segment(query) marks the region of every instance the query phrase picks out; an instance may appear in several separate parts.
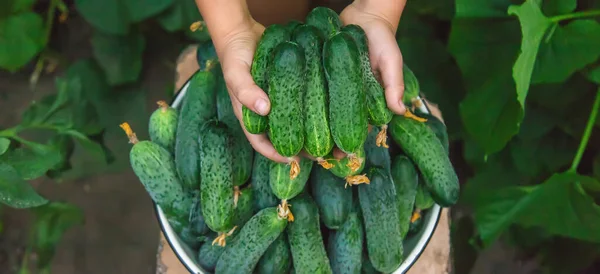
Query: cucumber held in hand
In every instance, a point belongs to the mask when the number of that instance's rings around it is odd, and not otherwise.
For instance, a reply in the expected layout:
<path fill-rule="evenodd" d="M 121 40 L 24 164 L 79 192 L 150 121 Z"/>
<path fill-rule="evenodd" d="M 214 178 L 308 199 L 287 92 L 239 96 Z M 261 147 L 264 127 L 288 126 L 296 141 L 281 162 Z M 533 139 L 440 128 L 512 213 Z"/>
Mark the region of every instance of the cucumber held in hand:
<path fill-rule="evenodd" d="M 219 233 L 219 237 L 216 238 L 213 243 L 217 243 L 222 246 L 225 246 L 226 242 L 225 238 L 233 232 L 235 211 L 234 206 L 233 172 L 232 161 L 232 152 L 229 145 L 230 137 L 224 124 L 221 124 L 215 121 L 208 121 L 202 127 L 200 138 L 201 166 L 201 177 L 203 182 L 201 185 L 201 191 L 202 211 L 207 225 L 211 230 Z"/>
<path fill-rule="evenodd" d="M 341 29 L 342 23 L 337 13 L 333 10 L 329 8 L 325 7 L 316 7 L 310 11 L 306 18 L 306 25 L 310 25 L 315 27 L 320 30 L 320 32 L 324 39 L 326 39 L 330 36 L 334 34 Z"/>
<path fill-rule="evenodd" d="M 321 274 L 328 273 L 332 273 L 330 263 L 326 251 L 321 233 L 319 217 L 319 212 L 316 204 L 308 194 L 302 194 L 292 200 L 292 213 L 294 216 L 294 221 L 288 224 L 287 234 L 291 250 L 294 268 L 297 273 Z"/>
<path fill-rule="evenodd" d="M 252 187 L 254 194 L 253 202 L 254 202 L 255 211 L 258 211 L 267 207 L 274 207 L 278 205 L 278 198 L 274 195 L 270 185 L 270 179 L 271 161 L 260 153 L 255 152 L 255 156 L 254 160 L 252 173 L 251 177 L 251 181 Z"/>
<path fill-rule="evenodd" d="M 216 79 L 212 72 L 212 61 L 208 61 L 207 70 L 198 72 L 192 77 L 180 110 L 176 136 L 175 151 L 175 162 L 178 174 L 185 188 L 190 189 L 198 189 L 200 185 L 200 161 L 198 137 L 200 134 L 200 125 L 217 115 L 216 102 Z"/>
<path fill-rule="evenodd" d="M 405 153 L 415 164 L 419 169 L 424 180 L 425 185 L 430 192 L 435 202 L 444 207 L 454 205 L 458 200 L 460 187 L 457 175 L 443 145 L 428 125 L 402 116 L 395 115 L 390 124 L 390 129 L 391 135 L 396 143 L 400 146 Z"/>
<path fill-rule="evenodd" d="M 400 225 L 400 230 L 402 238 L 404 239 L 408 232 L 411 221 L 418 183 L 418 171 L 410 159 L 403 155 L 399 155 L 394 158 L 392 165 L 391 173 L 395 188 L 395 193 L 397 201 Z"/>
<path fill-rule="evenodd" d="M 344 180 L 334 175 L 330 172 L 317 165 L 312 173 L 310 179 L 312 194 L 317 205 L 318 205 L 322 220 L 325 226 L 331 229 L 339 229 L 345 222 L 352 208 L 353 194 L 352 189 L 346 188 Z"/>
<path fill-rule="evenodd" d="M 260 274 L 288 274 L 291 268 L 291 253 L 287 238 L 285 233 L 282 233 L 269 247 L 260 259 L 255 269 L 255 273 Z"/>
<path fill-rule="evenodd" d="M 328 241 L 328 252 L 332 269 L 334 274 L 351 273 L 361 274 L 364 236 L 364 230 L 361 217 L 355 208 L 348 216 L 347 220 L 344 223 L 339 230 L 331 231 Z"/>
<path fill-rule="evenodd" d="M 323 52 L 323 61 L 325 73 L 329 89 L 329 114 L 331 131 L 335 143 L 343 152 L 347 153 L 353 170 L 357 170 L 360 166 L 360 160 L 355 153 L 359 148 L 363 146 L 368 134 L 368 122 L 366 102 L 365 86 L 362 73 L 362 67 L 358 47 L 356 43 L 350 35 L 344 32 L 338 32 L 325 42 Z"/>
<path fill-rule="evenodd" d="M 391 120 L 393 115 L 391 111 L 387 106 L 384 89 L 375 77 L 372 70 L 369 54 L 368 39 L 364 31 L 360 26 L 354 24 L 350 24 L 342 27 L 342 32 L 345 32 L 352 36 L 358 47 L 360 54 L 360 60 L 362 64 L 362 70 L 366 91 L 366 102 L 369 115 L 370 124 L 380 127 L 380 131 L 376 140 L 376 145 L 388 148 L 387 141 L 387 125 Z"/>
<path fill-rule="evenodd" d="M 377 270 L 385 273 L 389 273 L 397 269 L 403 260 L 403 241 L 400 230 L 398 209 L 394 186 L 382 168 L 372 167 L 369 170 L 368 175 L 372 182 L 368 185 L 360 185 L 358 188 L 359 200 L 363 217 L 367 247 L 369 258 L 373 265 Z"/>
<path fill-rule="evenodd" d="M 278 238 L 288 225 L 287 216 L 280 216 L 277 208 L 273 207 L 269 207 L 258 212 L 243 226 L 238 234 L 230 245 L 228 245 L 218 261 L 215 269 L 215 273 L 232 274 L 248 274 L 252 273 L 260 259 L 272 243 Z"/>
<path fill-rule="evenodd" d="M 403 99 L 402 97 L 403 103 L 407 106 L 413 106 L 419 109 L 421 102 L 417 97 L 419 96 L 420 92 L 419 82 L 414 73 L 404 62 L 403 64 L 403 79 L 405 88 L 403 94 Z"/>
<path fill-rule="evenodd" d="M 251 74 L 255 83 L 265 92 L 269 94 L 267 77 L 268 71 L 272 58 L 272 50 L 280 43 L 290 39 L 290 33 L 287 28 L 279 24 L 273 24 L 265 29 L 257 46 L 251 67 Z M 242 119 L 247 131 L 253 134 L 265 133 L 268 125 L 268 117 L 257 114 L 245 106 L 242 106 Z"/>
<path fill-rule="evenodd" d="M 328 104 L 327 85 L 322 64 L 322 58 L 323 40 L 319 31 L 316 27 L 308 25 L 304 25 L 297 28 L 293 35 L 294 41 L 300 45 L 304 51 L 306 63 L 306 89 L 303 103 L 305 139 L 304 148 L 307 153 L 316 158 L 318 163 L 327 168 L 331 168 L 333 166 L 322 158 L 332 151 L 334 144 L 329 125 Z"/>
<path fill-rule="evenodd" d="M 153 112 L 150 118 L 149 125 L 149 133 L 151 141 L 156 143 L 162 146 L 166 149 L 171 153 L 174 153 L 176 134 L 178 119 L 178 114 L 176 110 L 172 108 L 164 101 L 158 101 L 159 108 Z"/>
<path fill-rule="evenodd" d="M 284 157 L 291 157 L 299 154 L 304 145 L 305 136 L 302 109 L 302 100 L 305 90 L 305 58 L 302 48 L 297 44 L 293 42 L 282 42 L 274 48 L 273 57 L 273 61 L 270 67 L 268 80 L 269 86 L 269 95 L 271 102 L 271 110 L 269 114 L 269 137 L 276 151 Z M 291 167 L 289 176 L 293 180 L 300 172 L 300 166 L 293 158 L 289 158 Z"/>

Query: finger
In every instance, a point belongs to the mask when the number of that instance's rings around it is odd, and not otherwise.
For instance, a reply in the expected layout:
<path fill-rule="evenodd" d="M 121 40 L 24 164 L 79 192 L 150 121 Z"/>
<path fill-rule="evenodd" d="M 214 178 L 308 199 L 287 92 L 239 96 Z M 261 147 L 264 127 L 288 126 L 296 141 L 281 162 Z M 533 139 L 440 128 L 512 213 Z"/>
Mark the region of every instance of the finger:
<path fill-rule="evenodd" d="M 308 153 L 303 149 L 300 153 L 300 155 L 311 160 L 312 161 L 317 161 L 317 158 L 314 157 Z"/>
<path fill-rule="evenodd" d="M 338 148 L 336 146 L 333 150 L 333 154 L 334 158 L 338 159 L 339 160 L 343 159 L 344 158 L 348 155 L 347 154 Z"/>
<path fill-rule="evenodd" d="M 250 73 L 251 63 L 253 58 L 254 46 L 251 42 L 245 43 L 239 42 L 232 42 L 237 44 L 230 45 L 224 57 L 223 63 L 223 74 L 228 88 L 231 93 L 240 103 L 256 113 L 263 115 L 268 115 L 270 108 L 270 103 L 267 95 L 261 88 L 256 85 Z"/>
<path fill-rule="evenodd" d="M 381 75 L 385 91 L 385 94 L 388 107 L 393 112 L 397 114 L 404 114 L 406 108 L 402 102 L 402 98 L 404 91 L 404 85 L 402 69 L 403 62 L 401 53 L 392 35 L 387 35 L 385 39 L 390 41 L 382 41 L 385 45 L 381 52 L 383 53 L 379 55 L 378 66 L 378 70 Z"/>

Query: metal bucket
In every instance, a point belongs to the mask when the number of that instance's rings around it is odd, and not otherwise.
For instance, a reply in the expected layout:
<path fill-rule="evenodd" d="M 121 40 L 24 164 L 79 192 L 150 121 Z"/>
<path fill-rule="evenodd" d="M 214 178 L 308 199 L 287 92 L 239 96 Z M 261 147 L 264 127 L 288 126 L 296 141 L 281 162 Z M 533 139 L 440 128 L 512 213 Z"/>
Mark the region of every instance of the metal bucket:
<path fill-rule="evenodd" d="M 402 274 L 407 272 L 418 259 L 424 250 L 432 236 L 439 220 L 441 212 L 441 207 L 435 203 L 434 206 L 423 213 L 423 218 L 424 224 L 422 228 L 417 234 L 406 238 L 403 244 L 405 257 L 404 260 L 394 274 Z M 211 273 L 201 268 L 197 261 L 198 255 L 198 250 L 192 250 L 182 242 L 169 223 L 161 208 L 155 204 L 155 208 L 160 227 L 167 241 L 177 257 L 190 273 Z M 179 91 L 171 104 L 172 107 L 178 109 L 190 84 L 189 78 L 185 85 Z M 420 110 L 429 114 L 429 112 L 424 101 Z"/>

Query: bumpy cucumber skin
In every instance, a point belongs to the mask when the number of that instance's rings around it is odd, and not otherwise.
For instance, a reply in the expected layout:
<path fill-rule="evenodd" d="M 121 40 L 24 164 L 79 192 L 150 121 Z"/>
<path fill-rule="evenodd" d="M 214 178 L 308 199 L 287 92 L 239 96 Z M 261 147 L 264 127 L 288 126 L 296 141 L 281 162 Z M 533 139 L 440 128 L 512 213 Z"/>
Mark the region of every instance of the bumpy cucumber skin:
<path fill-rule="evenodd" d="M 366 162 L 365 166 L 375 166 L 382 167 L 388 172 L 390 172 L 392 159 L 391 159 L 390 150 L 382 146 L 378 147 L 376 144 L 376 138 L 381 129 L 376 127 L 372 127 L 372 129 L 369 133 L 365 145 Z"/>
<path fill-rule="evenodd" d="M 343 151 L 347 153 L 351 153 L 363 145 L 367 137 L 368 131 L 368 120 L 367 113 L 365 88 L 362 72 L 362 66 L 360 61 L 358 47 L 350 35 L 340 31 L 324 43 L 323 58 L 324 68 L 329 89 L 329 109 L 330 127 L 335 144 Z"/>
<path fill-rule="evenodd" d="M 282 233 L 269 247 L 263 255 L 259 261 L 254 272 L 257 274 L 285 274 L 289 273 L 291 266 L 291 253 L 287 238 L 285 233 Z"/>
<path fill-rule="evenodd" d="M 255 83 L 264 91 L 269 94 L 267 77 L 268 69 L 271 63 L 273 49 L 280 43 L 290 39 L 290 33 L 287 28 L 279 24 L 273 24 L 265 29 L 257 46 L 251 67 L 251 74 Z M 268 117 L 257 114 L 245 106 L 242 106 L 242 120 L 247 131 L 253 134 L 257 134 L 265 132 L 268 126 Z"/>
<path fill-rule="evenodd" d="M 234 186 L 240 186 L 247 182 L 251 175 L 254 155 L 254 151 L 242 129 L 238 119 L 235 115 L 229 94 L 221 71 L 219 70 L 217 77 L 217 112 L 219 121 L 220 121 L 226 124 L 231 135 L 230 144 L 233 154 L 233 174 Z"/>
<path fill-rule="evenodd" d="M 403 238 L 407 235 L 411 218 L 413 211 L 418 182 L 418 171 L 410 159 L 403 155 L 399 155 L 394 158 L 392 165 L 391 173 L 395 188 L 395 192 L 397 201 L 400 224 L 400 231 Z"/>
<path fill-rule="evenodd" d="M 424 179 L 425 185 L 430 192 L 435 202 L 444 207 L 453 205 L 458 201 L 460 187 L 457 175 L 449 158 L 442 144 L 428 125 L 402 116 L 395 115 L 389 127 L 391 135 L 396 143 L 400 146 L 407 156 L 415 163 Z"/>
<path fill-rule="evenodd" d="M 253 194 L 252 185 L 241 190 L 241 194 L 238 199 L 237 205 L 235 208 L 234 225 L 238 226 L 238 229 L 246 223 L 253 215 L 255 213 L 253 205 Z"/>
<path fill-rule="evenodd" d="M 304 24 L 300 21 L 296 20 L 290 20 L 285 26 L 286 30 L 287 28 L 288 33 L 292 34 L 296 29 L 297 28 L 303 25 Z"/>
<path fill-rule="evenodd" d="M 201 163 L 202 167 L 201 174 L 202 181 L 201 190 L 202 212 L 206 223 L 210 229 L 216 232 L 227 232 L 232 228 L 235 214 L 234 207 L 233 170 L 232 163 L 232 152 L 229 146 L 229 135 L 224 125 L 212 121 L 208 121 L 202 128 L 200 151 L 201 153 Z"/>
<path fill-rule="evenodd" d="M 319 209 L 321 219 L 325 226 L 331 229 L 339 229 L 345 222 L 352 207 L 353 196 L 352 189 L 345 187 L 345 181 L 320 166 L 315 166 L 310 178 L 312 195 Z"/>
<path fill-rule="evenodd" d="M 198 137 L 200 134 L 200 125 L 210 119 L 216 116 L 217 112 L 216 105 L 216 81 L 215 77 L 211 71 L 204 71 L 196 73 L 192 78 L 180 111 L 179 113 L 175 149 L 175 162 L 178 174 L 185 188 L 190 189 L 198 189 L 200 182 L 200 161 Z"/>
<path fill-rule="evenodd" d="M 309 25 L 314 26 L 319 30 L 325 39 L 341 29 L 342 23 L 340 19 L 338 14 L 333 10 L 329 8 L 325 7 L 317 7 L 310 11 L 306 18 L 306 22 L 305 24 Z"/>
<path fill-rule="evenodd" d="M 198 263 L 204 270 L 209 271 L 214 271 L 217 262 L 226 248 L 216 244 L 213 246 L 212 241 L 218 236 L 214 233 L 211 233 L 206 240 L 201 246 L 198 253 Z"/>
<path fill-rule="evenodd" d="M 425 183 L 422 178 L 422 176 L 420 176 L 415 199 L 415 208 L 422 210 L 425 210 L 431 208 L 434 204 L 435 203 L 431 195 L 424 185 Z"/>
<path fill-rule="evenodd" d="M 369 113 L 369 119 L 370 123 L 376 126 L 380 126 L 388 124 L 391 121 L 393 114 L 387 106 L 384 89 L 374 76 L 369 57 L 368 39 L 364 31 L 360 26 L 354 24 L 350 24 L 343 27 L 341 31 L 349 34 L 355 41 L 358 47 L 360 54 L 360 59 L 362 66 L 363 77 L 365 84 L 367 104 L 367 108 Z"/>
<path fill-rule="evenodd" d="M 402 97 L 403 103 L 407 106 L 412 106 L 412 100 L 419 96 L 420 90 L 419 83 L 417 78 L 413 71 L 404 63 L 403 66 L 403 79 L 405 88 L 403 94 L 403 99 Z"/>
<path fill-rule="evenodd" d="M 381 273 L 374 268 L 368 256 L 367 252 L 363 252 L 362 261 L 362 266 L 361 273 L 364 274 L 377 274 Z"/>
<path fill-rule="evenodd" d="M 166 108 L 160 107 L 154 111 L 149 120 L 149 134 L 151 141 L 152 141 L 162 146 L 166 149 L 171 153 L 174 153 L 174 149 L 175 145 L 178 117 L 178 113 L 174 108 L 168 107 Z"/>
<path fill-rule="evenodd" d="M 274 195 L 270 185 L 270 180 L 271 160 L 270 160 L 261 154 L 255 151 L 255 158 L 253 165 L 253 169 L 251 177 L 251 183 L 254 194 L 253 193 L 254 199 L 253 199 L 255 211 L 258 211 L 267 207 L 273 207 L 278 206 L 279 202 L 276 196 Z"/>
<path fill-rule="evenodd" d="M 294 198 L 303 191 L 308 180 L 313 166 L 313 161 L 302 156 L 299 164 L 300 168 L 300 173 L 295 179 L 290 179 L 289 173 L 291 166 L 288 164 L 275 162 L 271 162 L 269 181 L 272 193 L 280 200 L 288 200 Z"/>
<path fill-rule="evenodd" d="M 403 241 L 400 231 L 398 208 L 396 199 L 394 186 L 383 169 L 373 167 L 368 170 L 368 176 L 370 179 L 370 184 L 362 184 L 358 186 L 359 201 L 362 212 L 366 238 L 367 248 L 370 260 L 375 268 L 379 271 L 389 273 L 397 269 L 403 260 Z"/>
<path fill-rule="evenodd" d="M 345 157 L 338 161 L 331 161 L 335 166 L 328 170 L 336 176 L 343 178 L 350 176 L 356 175 L 362 172 L 366 164 L 365 153 L 364 145 L 363 147 L 359 148 L 355 153 L 358 158 L 362 160 L 361 166 L 357 170 L 353 172 L 350 167 L 346 166 L 349 162 L 349 158 Z M 332 159 L 334 155 L 331 155 L 328 159 Z"/>
<path fill-rule="evenodd" d="M 327 86 L 324 71 L 322 65 L 322 58 L 323 40 L 319 31 L 316 27 L 308 25 L 304 25 L 298 27 L 293 34 L 293 40 L 303 48 L 306 62 L 306 89 L 303 101 L 305 139 L 304 148 L 306 152 L 314 157 L 323 157 L 332 151 L 334 144 L 329 125 Z"/>
<path fill-rule="evenodd" d="M 305 139 L 302 106 L 302 98 L 305 92 L 305 58 L 302 48 L 297 44 L 293 42 L 282 42 L 273 50 L 273 61 L 269 71 L 269 96 L 271 103 L 271 110 L 269 114 L 269 137 L 276 151 L 283 156 L 288 157 L 297 155 L 303 147 Z"/>
<path fill-rule="evenodd" d="M 356 212 L 352 212 L 338 231 L 331 231 L 328 242 L 328 252 L 332 269 L 334 274 L 343 273 L 353 273 L 357 274 L 361 273 L 364 236 L 364 231 L 361 218 Z"/>
<path fill-rule="evenodd" d="M 312 198 L 306 194 L 302 194 L 290 201 L 291 207 L 291 211 L 294 216 L 294 222 L 288 224 L 287 234 L 292 255 L 294 268 L 297 273 L 308 273 L 313 274 L 332 273 L 330 263 L 326 252 L 320 227 L 318 207 Z"/>
<path fill-rule="evenodd" d="M 272 243 L 278 238 L 288 225 L 287 219 L 278 217 L 277 207 L 270 207 L 257 212 L 242 228 L 232 243 L 227 245 L 216 266 L 215 273 L 228 273 L 235 274 L 252 273 L 261 257 Z"/>

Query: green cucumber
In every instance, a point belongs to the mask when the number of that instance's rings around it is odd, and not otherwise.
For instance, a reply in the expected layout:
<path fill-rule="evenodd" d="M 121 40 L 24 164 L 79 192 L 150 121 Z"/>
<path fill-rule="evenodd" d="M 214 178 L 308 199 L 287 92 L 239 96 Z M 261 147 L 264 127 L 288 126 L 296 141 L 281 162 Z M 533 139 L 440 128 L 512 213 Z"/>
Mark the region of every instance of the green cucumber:
<path fill-rule="evenodd" d="M 364 274 L 376 274 L 381 273 L 374 268 L 368 256 L 367 252 L 363 252 L 362 261 L 362 266 L 361 273 Z"/>
<path fill-rule="evenodd" d="M 416 101 L 420 93 L 420 89 L 418 80 L 415 75 L 413 71 L 403 62 L 403 72 L 404 90 L 402 99 L 404 104 L 407 106 L 413 106 L 419 107 L 420 102 Z"/>
<path fill-rule="evenodd" d="M 334 143 L 329 126 L 328 104 L 327 91 L 327 85 L 322 64 L 322 58 L 323 40 L 317 28 L 309 25 L 304 25 L 297 28 L 293 35 L 293 40 L 303 48 L 306 62 L 306 89 L 303 100 L 304 124 L 305 141 L 304 146 L 305 151 L 312 156 L 317 158 L 325 156 L 333 150 Z"/>
<path fill-rule="evenodd" d="M 369 115 L 369 120 L 371 124 L 382 128 L 381 134 L 386 134 L 387 125 L 391 120 L 393 115 L 391 111 L 387 106 L 384 89 L 382 86 L 374 76 L 369 57 L 368 39 L 364 31 L 360 26 L 354 24 L 350 24 L 343 27 L 341 31 L 349 34 L 355 41 L 358 47 L 360 54 L 360 59 L 362 66 L 363 77 L 365 84 L 366 102 Z"/>
<path fill-rule="evenodd" d="M 200 190 L 196 190 L 191 193 L 193 203 L 191 209 L 189 210 L 189 214 L 190 226 L 193 233 L 197 235 L 204 235 L 209 234 L 210 230 L 207 225 L 202 214 L 202 208 L 200 196 Z"/>
<path fill-rule="evenodd" d="M 273 61 L 269 69 L 268 86 L 269 84 L 269 97 L 271 101 L 271 110 L 269 114 L 269 137 L 276 151 L 284 157 L 291 157 L 296 155 L 303 149 L 305 137 L 304 132 L 302 108 L 302 97 L 305 91 L 305 57 L 302 49 L 298 44 L 287 41 L 277 45 L 273 51 Z"/>
<path fill-rule="evenodd" d="M 291 253 L 287 238 L 285 233 L 282 233 L 269 247 L 260 259 L 255 269 L 254 273 L 259 274 L 286 274 L 290 272 L 291 266 Z"/>
<path fill-rule="evenodd" d="M 288 224 L 287 234 L 291 250 L 294 268 L 297 273 L 306 273 L 315 274 L 332 273 L 330 263 L 326 252 L 320 227 L 319 214 L 318 207 L 312 198 L 306 194 L 298 196 L 290 201 L 291 207 L 291 211 L 294 216 L 294 221 Z"/>
<path fill-rule="evenodd" d="M 354 154 L 362 161 L 360 167 L 356 171 L 352 171 L 352 170 L 348 165 L 350 161 L 348 156 L 339 160 L 329 160 L 327 161 L 334 164 L 334 166 L 328 170 L 336 176 L 343 178 L 356 175 L 362 172 L 365 166 L 366 161 L 365 158 L 365 150 L 364 146 L 358 149 Z M 332 153 L 331 156 L 327 159 L 333 159 Z"/>
<path fill-rule="evenodd" d="M 199 44 L 196 50 L 196 59 L 198 64 L 200 68 L 200 70 L 205 70 L 207 65 L 207 61 L 212 60 L 217 60 L 218 58 L 216 51 L 216 50 L 212 41 L 213 40 L 209 40 L 204 42 L 199 43 Z"/>
<path fill-rule="evenodd" d="M 364 231 L 361 216 L 355 211 L 348 215 L 348 217 L 339 230 L 330 232 L 328 243 L 328 252 L 333 273 L 352 273 L 361 274 L 364 236 Z"/>
<path fill-rule="evenodd" d="M 218 236 L 213 232 L 208 236 L 206 241 L 202 244 L 198 252 L 198 263 L 204 270 L 209 271 L 214 271 L 217 262 L 226 248 L 215 244 L 213 246 L 212 241 Z"/>
<path fill-rule="evenodd" d="M 162 146 L 166 149 L 171 153 L 174 153 L 174 149 L 175 145 L 178 116 L 177 110 L 171 107 L 164 101 L 158 101 L 159 108 L 153 112 L 149 120 L 149 134 L 151 141 L 152 141 Z"/>
<path fill-rule="evenodd" d="M 292 179 L 289 177 L 291 165 L 277 162 L 271 162 L 269 181 L 272 192 L 279 200 L 288 200 L 294 198 L 303 191 L 308 180 L 313 166 L 313 161 L 302 156 L 299 164 L 300 168 L 300 173 L 296 178 Z"/>
<path fill-rule="evenodd" d="M 325 226 L 331 229 L 339 229 L 345 222 L 352 207 L 353 193 L 351 188 L 346 188 L 344 180 L 332 174 L 332 173 L 320 166 L 315 166 L 310 178 L 312 195 L 319 209 L 321 219 Z"/>
<path fill-rule="evenodd" d="M 273 207 L 278 205 L 278 198 L 274 195 L 270 185 L 270 180 L 271 160 L 270 160 L 261 154 L 255 151 L 255 159 L 253 164 L 253 168 L 251 178 L 251 182 L 252 188 L 254 192 L 254 199 L 253 199 L 255 211 L 258 211 L 267 207 Z"/>
<path fill-rule="evenodd" d="M 426 188 L 423 181 L 422 176 L 420 176 L 415 199 L 415 208 L 419 209 L 420 210 L 425 210 L 431 208 L 434 204 L 435 203 L 429 192 Z"/>
<path fill-rule="evenodd" d="M 254 193 L 252 189 L 252 185 L 249 185 L 240 191 L 240 194 L 236 206 L 235 205 L 234 225 L 238 226 L 238 229 L 246 223 L 255 213 L 253 205 L 253 199 L 254 201 L 253 195 Z"/>
<path fill-rule="evenodd" d="M 290 20 L 285 26 L 285 27 L 290 34 L 293 33 L 296 29 L 297 28 L 303 25 L 304 24 L 300 21 L 296 20 Z"/>
<path fill-rule="evenodd" d="M 325 39 L 342 28 L 342 23 L 340 19 L 338 14 L 333 10 L 329 8 L 325 7 L 316 7 L 310 11 L 305 20 L 307 25 L 315 26 L 319 30 Z"/>
<path fill-rule="evenodd" d="M 226 233 L 232 228 L 235 214 L 234 205 L 234 190 L 233 181 L 232 152 L 229 146 L 230 138 L 225 125 L 219 123 L 214 121 L 209 121 L 203 125 L 200 137 L 201 167 L 202 165 L 201 176 L 202 179 L 201 190 L 202 212 L 207 225 L 211 230 L 222 234 Z"/>
<path fill-rule="evenodd" d="M 177 172 L 185 188 L 190 189 L 198 189 L 200 185 L 200 161 L 198 136 L 200 135 L 200 125 L 217 115 L 216 104 L 216 80 L 211 70 L 197 72 L 191 79 L 179 113 L 175 147 L 175 163 L 177 168 Z"/>
<path fill-rule="evenodd" d="M 272 24 L 265 29 L 255 51 L 255 53 L 251 67 L 251 74 L 255 83 L 265 92 L 269 95 L 267 76 L 268 72 L 268 68 L 272 62 L 272 50 L 280 43 L 290 39 L 290 33 L 287 28 L 279 24 Z M 268 117 L 257 114 L 245 106 L 242 106 L 242 120 L 247 131 L 253 134 L 265 133 L 268 125 Z"/>
<path fill-rule="evenodd" d="M 404 155 L 400 155 L 395 157 L 392 164 L 391 173 L 395 188 L 395 193 L 397 201 L 400 224 L 401 237 L 405 238 L 407 234 L 413 211 L 418 182 L 418 171 L 410 159 Z"/>
<path fill-rule="evenodd" d="M 435 202 L 444 207 L 453 205 L 458 201 L 460 187 L 457 175 L 449 158 L 442 144 L 436 136 L 432 129 L 425 123 L 401 116 L 395 115 L 390 124 L 390 133 L 394 140 L 402 149 L 409 158 L 415 163 L 424 179 L 425 185 L 431 194 Z"/>
<path fill-rule="evenodd" d="M 382 167 L 388 172 L 390 172 L 391 166 L 391 159 L 390 150 L 384 147 L 377 146 L 377 137 L 381 131 L 378 127 L 372 127 L 372 129 L 369 133 L 366 141 L 364 147 L 365 147 L 366 161 L 366 166 L 377 166 Z"/>
<path fill-rule="evenodd" d="M 410 223 L 408 232 L 407 236 L 411 236 L 416 234 L 420 231 L 423 226 L 424 221 L 422 216 L 422 212 L 418 209 L 417 208 L 413 214 L 419 214 L 415 216 L 414 219 L 411 219 L 411 223 Z"/>
<path fill-rule="evenodd" d="M 370 184 L 364 184 L 358 186 L 359 201 L 363 217 L 367 247 L 369 258 L 375 269 L 382 272 L 389 273 L 397 269 L 403 260 L 403 239 L 400 233 L 400 224 L 397 203 L 394 186 L 389 177 L 382 168 L 371 167 L 368 172 L 370 180 Z"/>
<path fill-rule="evenodd" d="M 364 145 L 368 134 L 368 120 L 367 113 L 365 87 L 362 75 L 362 68 L 359 56 L 360 56 L 357 45 L 349 34 L 340 31 L 325 42 L 323 52 L 323 63 L 329 89 L 329 114 L 331 131 L 335 144 L 344 152 L 350 155 Z"/>
<path fill-rule="evenodd" d="M 242 228 L 231 244 L 227 245 L 225 250 L 219 259 L 216 266 L 215 273 L 221 273 L 225 274 L 229 273 L 236 274 L 252 273 L 258 262 L 271 244 L 280 236 L 287 226 L 288 222 L 286 218 L 281 218 L 278 214 L 277 207 L 269 207 L 257 212 Z"/>
<path fill-rule="evenodd" d="M 444 147 L 445 150 L 448 155 L 449 153 L 449 138 L 447 133 L 447 129 L 444 123 L 439 119 L 431 114 L 420 113 L 417 115 L 428 120 L 425 122 L 427 123 L 440 141 Z"/>

